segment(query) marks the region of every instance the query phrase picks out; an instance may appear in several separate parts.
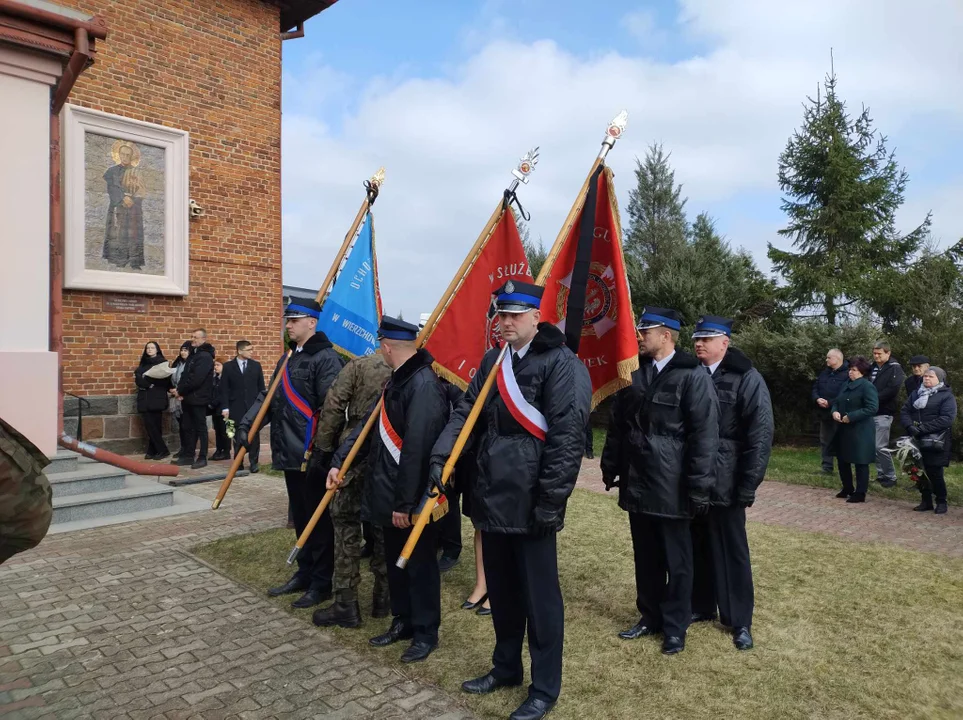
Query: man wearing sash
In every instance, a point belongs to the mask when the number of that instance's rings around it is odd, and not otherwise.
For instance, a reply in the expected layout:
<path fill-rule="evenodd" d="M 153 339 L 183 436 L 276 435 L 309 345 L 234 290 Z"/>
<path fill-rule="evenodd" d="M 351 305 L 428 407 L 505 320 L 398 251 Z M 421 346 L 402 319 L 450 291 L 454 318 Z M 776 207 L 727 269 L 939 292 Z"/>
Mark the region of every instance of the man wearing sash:
<path fill-rule="evenodd" d="M 502 338 L 511 345 L 498 371 L 497 383 L 475 427 L 473 442 L 477 455 L 477 475 L 472 500 L 472 521 L 482 534 L 483 555 L 496 640 L 491 669 L 486 675 L 463 683 L 462 690 L 478 695 L 503 687 L 520 685 L 523 681 L 522 648 L 527 626 L 532 678 L 526 701 L 511 714 L 512 720 L 537 720 L 545 716 L 557 701 L 561 684 L 564 611 L 557 569 L 556 534 L 562 529 L 567 500 L 576 483 L 584 447 L 584 435 L 591 404 L 591 380 L 581 360 L 566 347 L 564 334 L 554 326 L 540 321 L 541 286 L 511 280 L 495 292 Z M 432 481 L 440 482 L 443 466 L 500 351 L 492 348 L 483 358 L 479 369 L 432 452 Z"/>
<path fill-rule="evenodd" d="M 324 494 L 323 482 L 309 483 L 303 467 L 305 453 L 314 437 L 315 414 L 320 410 L 328 390 L 340 371 L 343 363 L 324 333 L 316 331 L 321 305 L 313 300 L 297 300 L 288 305 L 284 312 L 292 353 L 264 421 L 271 424 L 270 442 L 273 468 L 284 472 L 288 495 L 296 532 L 300 536 Z M 291 604 L 296 608 L 309 608 L 331 598 L 334 552 L 333 528 L 330 513 L 324 513 L 298 557 L 298 569 L 288 582 L 267 592 L 272 596 L 303 592 L 302 596 Z M 239 444 L 247 447 L 249 429 L 262 404 L 266 393 L 262 391 L 239 424 L 236 435 Z M 275 377 L 283 364 L 282 357 L 275 367 Z"/>
<path fill-rule="evenodd" d="M 380 352 L 393 372 L 383 391 L 383 405 L 376 423 L 361 451 L 367 453 L 368 463 L 361 514 L 362 518 L 383 529 L 389 591 L 393 619 L 388 631 L 369 640 L 375 647 L 385 647 L 401 640 L 411 639 L 411 643 L 400 658 L 405 663 L 424 661 L 437 646 L 440 621 L 440 573 L 435 554 L 438 530 L 436 522 L 429 522 L 406 567 L 400 570 L 395 563 L 410 534 L 412 525 L 426 497 L 430 452 L 448 418 L 449 406 L 445 392 L 432 367 L 433 357 L 425 350 L 416 346 L 418 327 L 384 315 L 379 328 Z M 338 472 L 365 423 L 360 422 L 334 455 L 327 481 L 329 490 L 338 487 Z"/>
<path fill-rule="evenodd" d="M 658 634 L 663 635 L 662 652 L 669 655 L 683 651 L 691 614 L 693 559 L 690 525 L 693 516 L 704 516 L 709 510 L 719 438 L 718 403 L 711 379 L 696 357 L 676 349 L 681 327 L 680 313 L 672 309 L 645 307 L 637 325 L 640 367 L 633 375 L 633 385 L 617 392 L 601 461 L 602 475 L 606 490 L 619 486 L 619 507 L 628 512 L 634 553 L 639 621 L 632 627 L 618 634 L 625 641 Z"/>

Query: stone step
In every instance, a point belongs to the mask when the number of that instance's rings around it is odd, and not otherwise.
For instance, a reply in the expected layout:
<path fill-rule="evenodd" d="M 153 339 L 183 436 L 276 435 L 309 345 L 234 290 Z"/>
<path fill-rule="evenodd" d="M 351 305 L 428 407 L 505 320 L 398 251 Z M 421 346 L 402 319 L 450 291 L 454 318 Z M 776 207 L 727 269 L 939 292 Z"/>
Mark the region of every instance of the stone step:
<path fill-rule="evenodd" d="M 141 481 L 135 482 L 133 478 L 127 478 L 128 486 L 120 489 L 79 494 L 65 497 L 54 497 L 52 524 L 69 523 L 111 516 L 125 515 L 169 507 L 173 505 L 173 488 L 153 482 Z"/>
<path fill-rule="evenodd" d="M 53 493 L 54 498 L 65 497 L 89 493 L 95 493 L 121 489 L 126 486 L 127 471 L 104 464 L 80 465 L 75 471 L 47 474 Z"/>
<path fill-rule="evenodd" d="M 48 477 L 52 474 L 71 472 L 77 469 L 79 459 L 83 457 L 75 452 L 59 447 L 57 452 L 51 459 L 51 463 L 43 470 Z"/>

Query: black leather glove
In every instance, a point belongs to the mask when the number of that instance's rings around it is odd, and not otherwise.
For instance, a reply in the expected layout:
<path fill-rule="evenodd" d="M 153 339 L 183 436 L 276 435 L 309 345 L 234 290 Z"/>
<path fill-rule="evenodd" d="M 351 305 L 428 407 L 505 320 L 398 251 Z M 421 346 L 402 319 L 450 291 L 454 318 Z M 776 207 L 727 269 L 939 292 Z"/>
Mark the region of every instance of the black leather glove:
<path fill-rule="evenodd" d="M 249 450 L 248 445 L 249 442 L 247 429 L 243 428 L 236 428 L 235 433 L 234 439 L 238 444 L 238 445 L 245 448 L 245 450 Z"/>
<path fill-rule="evenodd" d="M 617 476 L 608 476 L 603 474 L 602 478 L 605 488 L 606 492 L 610 491 L 613 487 L 620 487 L 620 481 Z"/>
<path fill-rule="evenodd" d="M 737 494 L 736 503 L 737 506 L 744 509 L 750 507 L 754 504 L 755 496 L 754 492 L 743 490 L 739 490 Z"/>
<path fill-rule="evenodd" d="M 907 430 L 910 435 L 914 437 L 917 437 L 922 433 L 918 422 L 914 422 Z"/>
<path fill-rule="evenodd" d="M 442 481 L 444 467 L 444 463 L 440 461 L 431 461 L 429 469 L 429 485 L 428 492 L 430 497 L 437 497 L 446 493 L 446 488 Z"/>
<path fill-rule="evenodd" d="M 703 498 L 696 498 L 690 497 L 690 501 L 692 512 L 694 516 L 704 516 L 708 514 L 710 507 L 709 499 Z"/>
<path fill-rule="evenodd" d="M 536 506 L 534 513 L 534 525 L 533 534 L 538 537 L 546 537 L 558 531 L 559 511 Z"/>

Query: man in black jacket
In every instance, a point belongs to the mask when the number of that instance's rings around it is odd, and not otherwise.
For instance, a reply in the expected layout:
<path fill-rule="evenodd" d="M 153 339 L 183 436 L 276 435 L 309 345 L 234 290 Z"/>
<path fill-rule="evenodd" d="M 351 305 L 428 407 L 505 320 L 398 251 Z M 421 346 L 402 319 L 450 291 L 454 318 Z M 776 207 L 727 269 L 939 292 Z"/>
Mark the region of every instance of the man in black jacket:
<path fill-rule="evenodd" d="M 208 439 L 207 422 L 207 408 L 213 397 L 215 348 L 206 341 L 206 331 L 201 328 L 194 330 L 191 341 L 192 351 L 176 389 L 178 399 L 182 400 L 183 418 L 187 429 L 186 436 L 188 448 L 182 448 L 173 464 L 182 465 L 191 465 L 192 469 L 204 468 L 207 464 Z M 199 440 L 200 450 L 195 460 L 194 454 Z"/>
<path fill-rule="evenodd" d="M 315 331 L 321 306 L 311 299 L 289 303 L 284 313 L 292 354 L 264 420 L 271 425 L 270 437 L 273 469 L 284 472 L 285 480 L 296 532 L 300 536 L 324 494 L 323 482 L 308 482 L 308 473 L 302 470 L 305 454 L 314 436 L 314 415 L 321 407 L 330 386 L 338 375 L 343 363 L 324 333 Z M 305 608 L 317 605 L 331 598 L 334 557 L 333 525 L 329 514 L 325 512 L 297 557 L 298 569 L 287 583 L 269 590 L 268 595 L 275 596 L 304 591 L 302 596 L 291 604 L 296 608 Z M 240 445 L 249 448 L 248 431 L 262 404 L 266 393 L 262 392 L 241 420 L 235 435 Z M 274 374 L 279 373 L 284 357 L 277 362 Z"/>
<path fill-rule="evenodd" d="M 692 566 L 691 518 L 709 512 L 719 437 L 718 403 L 711 379 L 694 356 L 675 349 L 681 326 L 679 313 L 673 309 L 645 308 L 637 326 L 641 366 L 633 375 L 633 385 L 617 393 L 601 463 L 606 490 L 619 486 L 619 506 L 629 514 L 636 568 L 637 604 L 641 620 L 619 636 L 628 640 L 663 633 L 662 653 L 673 654 L 683 651 L 686 632 L 691 620 Z"/>
<path fill-rule="evenodd" d="M 580 468 L 592 391 L 588 372 L 580 359 L 565 346 L 565 336 L 553 325 L 539 322 L 542 287 L 512 280 L 495 292 L 501 336 L 509 345 L 497 379 L 472 434 L 478 469 L 472 500 L 472 521 L 482 535 L 483 558 L 496 640 L 490 673 L 462 684 L 464 691 L 476 694 L 488 693 L 500 687 L 521 685 L 523 679 L 522 648 L 527 626 L 532 678 L 527 700 L 509 716 L 514 720 L 538 720 L 551 710 L 557 700 L 561 686 L 564 609 L 558 577 L 556 535 L 562 529 L 567 501 L 573 490 Z M 479 369 L 432 452 L 432 478 L 438 482 L 444 465 L 500 351 L 492 348 L 483 358 Z"/>
<path fill-rule="evenodd" d="M 231 419 L 237 426 L 260 394 L 265 391 L 265 382 L 261 364 L 252 357 L 254 349 L 253 344 L 246 340 L 241 340 L 236 343 L 237 358 L 225 363 L 221 381 L 222 401 L 221 415 L 226 419 Z M 259 432 L 248 439 L 247 454 L 251 473 L 257 473 L 260 443 Z M 240 446 L 236 435 L 234 441 L 234 452 L 236 456 Z"/>
<path fill-rule="evenodd" d="M 831 406 L 843 385 L 848 381 L 848 363 L 844 359 L 843 354 L 839 349 L 833 348 L 828 351 L 826 357 L 826 366 L 819 375 L 813 385 L 811 398 L 817 409 L 819 424 L 819 434 L 822 462 L 822 474 L 832 475 L 834 471 L 834 456 L 829 453 L 829 444 L 835 432 L 836 424 L 831 415 Z"/>
<path fill-rule="evenodd" d="M 729 345 L 733 320 L 716 316 L 703 316 L 698 322 L 693 335 L 696 356 L 711 375 L 719 403 L 720 439 L 715 465 L 715 482 L 710 494 L 711 508 L 705 522 L 693 522 L 692 528 L 695 575 L 693 585 L 693 620 L 713 620 L 717 604 L 722 625 L 732 629 L 736 649 L 746 650 L 752 647 L 751 626 L 754 601 L 753 582 L 746 528 L 746 509 L 754 503 L 756 489 L 763 480 L 770 456 L 774 429 L 771 399 L 764 379 L 744 354 Z"/>
<path fill-rule="evenodd" d="M 440 574 L 436 556 L 438 523 L 430 520 L 404 569 L 397 568 L 396 561 L 409 537 L 414 518 L 421 510 L 429 485 L 429 462 L 432 447 L 448 420 L 449 406 L 445 392 L 432 367 L 432 355 L 416 346 L 417 326 L 383 315 L 379 331 L 381 353 L 393 372 L 384 389 L 382 411 L 367 439 L 368 466 L 362 504 L 362 518 L 383 529 L 393 621 L 386 632 L 369 640 L 373 646 L 384 647 L 404 639 L 412 639 L 411 644 L 400 657 L 406 663 L 424 661 L 437 646 L 440 621 Z M 360 422 L 333 456 L 327 482 L 329 490 L 338 487 L 338 472 L 365 424 Z"/>
<path fill-rule="evenodd" d="M 895 469 L 891 454 L 884 451 L 889 447 L 891 429 L 893 418 L 897 411 L 897 397 L 905 377 L 904 372 L 899 364 L 891 355 L 890 345 L 884 341 L 880 341 L 875 344 L 873 351 L 874 363 L 870 379 L 876 388 L 879 400 L 879 405 L 874 419 L 876 431 L 876 455 L 877 481 L 884 487 L 892 487 L 896 485 Z"/>

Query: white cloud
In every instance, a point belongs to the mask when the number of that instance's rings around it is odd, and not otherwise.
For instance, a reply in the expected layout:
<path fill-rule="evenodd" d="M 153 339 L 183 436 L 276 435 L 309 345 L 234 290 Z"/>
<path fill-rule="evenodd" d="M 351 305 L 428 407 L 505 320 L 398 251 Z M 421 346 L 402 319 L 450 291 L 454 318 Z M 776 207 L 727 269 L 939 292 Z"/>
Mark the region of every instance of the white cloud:
<path fill-rule="evenodd" d="M 284 250 L 285 283 L 308 286 L 319 283 L 363 197 L 362 181 L 384 164 L 388 178 L 376 207 L 379 262 L 386 313 L 401 309 L 410 317 L 432 308 L 509 182 L 516 159 L 531 146 L 541 145 L 542 159 L 529 185 L 520 191 L 521 202 L 532 212 L 531 233 L 551 243 L 598 149 L 606 123 L 624 106 L 630 111 L 629 128 L 610 156 L 624 214 L 634 161 L 652 141 L 664 142 L 688 197 L 690 212 L 768 193 L 777 207 L 776 158 L 801 119 L 804 96 L 814 93 L 829 65 L 829 48 L 833 46 L 841 93 L 855 109 L 864 101 L 872 107 L 877 126 L 898 142 L 901 134 L 912 134 L 918 118 L 939 115 L 948 128 L 963 121 L 963 95 L 958 90 L 958 69 L 963 67 L 963 5 L 953 0 L 909 4 L 898 0 L 769 2 L 765 0 L 684 0 L 681 18 L 685 31 L 713 43 L 709 53 L 672 64 L 610 52 L 585 59 L 569 54 L 550 41 L 521 42 L 491 41 L 447 76 L 423 79 L 373 79 L 350 104 L 337 133 L 314 116 L 313 108 L 285 113 L 283 126 Z M 906 210 L 933 207 L 938 229 L 948 237 L 963 235 L 958 200 L 914 175 Z M 753 252 L 764 268 L 770 222 L 745 219 L 745 202 L 735 214 L 715 211 L 720 231 Z M 346 81 L 320 65 L 286 82 L 319 89 L 333 78 L 340 92 Z M 906 212 L 908 223 L 916 222 L 919 212 Z M 340 102 L 328 91 L 325 102 Z"/>

